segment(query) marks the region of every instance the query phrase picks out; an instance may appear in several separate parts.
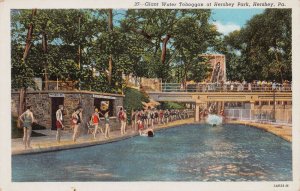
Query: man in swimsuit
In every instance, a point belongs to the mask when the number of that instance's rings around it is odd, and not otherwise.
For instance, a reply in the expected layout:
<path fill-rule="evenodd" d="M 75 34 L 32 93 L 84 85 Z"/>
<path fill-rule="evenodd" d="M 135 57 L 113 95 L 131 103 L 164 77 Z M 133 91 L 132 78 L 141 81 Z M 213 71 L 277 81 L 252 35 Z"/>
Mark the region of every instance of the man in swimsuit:
<path fill-rule="evenodd" d="M 63 120 L 63 116 L 62 112 L 64 108 L 63 109 L 63 105 L 59 105 L 59 109 L 56 112 L 56 124 L 57 130 L 56 139 L 58 143 L 60 143 L 61 133 L 62 129 L 63 131 L 64 126 L 62 122 Z"/>
<path fill-rule="evenodd" d="M 122 107 L 121 107 L 119 112 L 118 113 L 118 118 L 121 124 L 120 131 L 121 131 L 121 135 L 125 134 L 126 122 L 126 116 L 125 112 L 124 112 Z"/>
<path fill-rule="evenodd" d="M 26 148 L 24 149 L 31 148 L 30 143 L 31 134 L 32 130 L 32 123 L 35 122 L 36 122 L 33 115 L 32 110 L 32 106 L 27 106 L 27 110 L 19 117 L 19 119 L 23 124 L 23 132 L 24 130 L 23 142 L 25 147 Z"/>

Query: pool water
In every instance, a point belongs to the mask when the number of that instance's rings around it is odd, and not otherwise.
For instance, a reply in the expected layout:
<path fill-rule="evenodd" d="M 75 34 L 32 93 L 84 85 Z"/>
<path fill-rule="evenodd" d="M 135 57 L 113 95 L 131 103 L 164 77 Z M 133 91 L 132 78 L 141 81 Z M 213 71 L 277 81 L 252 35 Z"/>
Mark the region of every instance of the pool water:
<path fill-rule="evenodd" d="M 140 136 L 117 142 L 89 147 L 84 148 L 28 155 L 18 155 L 12 157 L 12 181 L 16 182 L 31 181 L 39 182 L 54 181 L 171 181 L 292 181 L 292 152 L 291 143 L 271 134 L 255 128 L 241 125 L 226 125 L 215 127 L 207 125 L 185 125 L 183 126 L 157 131 L 154 138 L 144 137 Z"/>

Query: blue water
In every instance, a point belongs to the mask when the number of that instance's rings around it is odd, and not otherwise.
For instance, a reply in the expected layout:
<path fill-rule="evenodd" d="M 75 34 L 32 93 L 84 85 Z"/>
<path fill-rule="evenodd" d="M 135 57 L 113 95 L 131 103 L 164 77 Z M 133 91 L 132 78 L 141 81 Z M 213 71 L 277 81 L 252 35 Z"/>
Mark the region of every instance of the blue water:
<path fill-rule="evenodd" d="M 225 125 L 216 127 L 212 127 L 207 125 L 186 125 L 184 126 L 157 131 L 154 138 L 142 137 L 136 137 L 121 141 L 107 144 L 84 148 L 53 152 L 30 155 L 20 155 L 12 157 L 12 178 L 13 182 L 26 181 L 135 181 L 292 181 L 292 158 L 291 143 L 287 142 L 280 138 L 271 134 L 255 128 L 239 125 Z"/>

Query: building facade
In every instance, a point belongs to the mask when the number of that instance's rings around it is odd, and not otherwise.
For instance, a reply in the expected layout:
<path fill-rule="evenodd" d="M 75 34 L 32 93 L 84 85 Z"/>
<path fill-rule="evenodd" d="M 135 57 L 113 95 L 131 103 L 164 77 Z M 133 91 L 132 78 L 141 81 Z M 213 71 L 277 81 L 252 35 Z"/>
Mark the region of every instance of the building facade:
<path fill-rule="evenodd" d="M 109 111 L 111 126 L 112 130 L 119 127 L 118 123 L 119 123 L 116 117 L 120 107 L 123 107 L 123 103 L 124 95 L 103 93 L 87 91 L 28 91 L 26 94 L 26 106 L 32 106 L 34 115 L 37 120 L 37 123 L 50 129 L 55 130 L 56 128 L 55 124 L 56 118 L 55 114 L 57 110 L 59 105 L 64 105 L 64 123 L 67 127 L 71 127 L 71 115 L 79 105 L 83 108 L 83 121 L 84 127 L 86 127 L 95 108 L 98 108 L 100 112 L 105 112 L 101 110 L 100 106 L 102 101 L 109 102 Z M 20 93 L 16 91 L 11 93 L 11 108 L 12 116 L 16 117 L 18 116 L 19 100 Z M 103 120 L 99 123 L 104 123 Z"/>

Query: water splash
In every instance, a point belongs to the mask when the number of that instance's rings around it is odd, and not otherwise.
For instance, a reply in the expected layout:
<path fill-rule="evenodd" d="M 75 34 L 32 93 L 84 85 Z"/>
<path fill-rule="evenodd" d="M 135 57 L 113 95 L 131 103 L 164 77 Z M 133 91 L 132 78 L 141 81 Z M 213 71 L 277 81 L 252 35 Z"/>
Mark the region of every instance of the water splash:
<path fill-rule="evenodd" d="M 223 118 L 220 116 L 212 114 L 209 114 L 206 120 L 207 123 L 214 126 L 221 125 L 223 121 Z"/>

